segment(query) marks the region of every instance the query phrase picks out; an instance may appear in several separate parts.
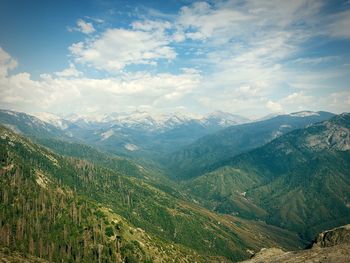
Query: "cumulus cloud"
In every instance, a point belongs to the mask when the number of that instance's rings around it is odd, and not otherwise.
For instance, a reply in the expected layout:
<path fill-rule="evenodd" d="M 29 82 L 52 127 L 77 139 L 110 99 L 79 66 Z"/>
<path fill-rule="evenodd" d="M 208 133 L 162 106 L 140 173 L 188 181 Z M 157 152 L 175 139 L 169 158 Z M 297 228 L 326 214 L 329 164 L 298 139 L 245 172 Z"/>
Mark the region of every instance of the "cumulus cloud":
<path fill-rule="evenodd" d="M 0 98 L 0 104 L 8 108 L 12 108 L 27 111 L 43 111 L 62 112 L 62 105 L 66 105 L 63 110 L 67 112 L 82 112 L 87 110 L 93 108 L 97 111 L 107 112 L 112 111 L 123 111 L 131 107 L 137 108 L 140 105 L 147 105 L 152 108 L 161 105 L 166 106 L 164 102 L 177 100 L 196 89 L 200 82 L 200 74 L 197 70 L 191 69 L 183 69 L 181 73 L 177 74 L 163 73 L 153 74 L 146 72 L 141 72 L 124 74 L 116 78 L 110 77 L 101 79 L 84 77 L 73 65 L 68 68 L 53 75 L 49 74 L 42 74 L 40 79 L 34 81 L 29 73 L 25 72 L 11 75 L 2 75 L 0 78 L 0 90 L 2 95 Z M 11 61 L 10 55 L 5 61 Z"/>
<path fill-rule="evenodd" d="M 196 2 L 189 6 L 182 7 L 176 22 L 177 27 L 180 31 L 185 32 L 185 36 L 190 39 L 197 40 L 210 40 L 220 44 L 228 42 L 233 38 L 242 37 L 252 39 L 250 38 L 259 37 L 259 32 L 263 35 L 269 30 L 273 30 L 280 31 L 288 29 L 299 23 L 306 25 L 313 25 L 315 22 L 315 17 L 322 6 L 322 2 L 318 0 L 308 1 L 309 0 L 287 1 L 283 2 L 275 0 L 271 1 L 261 1 L 249 0 L 238 3 L 234 0 L 228 1 L 220 1 L 210 4 L 206 2 Z"/>
<path fill-rule="evenodd" d="M 297 107 L 299 108 L 302 105 L 307 105 L 312 102 L 312 96 L 306 95 L 305 94 L 302 90 L 301 92 L 295 92 L 283 98 L 281 101 L 284 104 L 282 105 L 292 106 L 290 105 L 295 106 L 295 104 L 301 104 Z"/>
<path fill-rule="evenodd" d="M 169 29 L 173 27 L 172 26 L 170 22 L 166 21 L 157 21 L 149 20 L 146 20 L 142 21 L 133 21 L 131 25 L 133 29 L 138 30 L 149 32 L 155 31 L 158 32 L 165 33 L 163 32 Z"/>
<path fill-rule="evenodd" d="M 91 41 L 74 43 L 69 49 L 74 57 L 76 62 L 91 65 L 97 69 L 104 70 L 111 72 L 118 72 L 128 65 L 135 64 L 148 64 L 155 65 L 158 59 L 166 59 L 171 60 L 176 57 L 176 52 L 172 47 L 168 46 L 169 42 L 166 36 L 160 31 L 155 31 L 147 32 L 140 30 L 114 29 L 108 29 L 98 38 Z"/>
<path fill-rule="evenodd" d="M 222 101 L 227 101 L 228 108 L 238 112 L 241 107 L 246 108 L 247 104 L 256 111 L 254 103 L 258 103 L 262 110 L 266 104 L 269 110 L 280 111 L 282 106 L 272 100 L 269 104 L 269 97 L 273 97 L 288 85 L 294 74 L 303 75 L 302 72 L 292 72 L 284 67 L 285 61 L 296 56 L 300 52 L 302 43 L 313 35 L 312 28 L 315 23 L 315 18 L 322 5 L 320 1 L 308 1 L 304 0 L 288 2 L 273 1 L 265 2 L 247 0 L 237 5 L 237 1 L 223 1 L 210 4 L 203 2 L 197 2 L 181 9 L 175 23 L 179 33 L 183 38 L 197 41 L 199 46 L 209 48 L 196 62 L 208 66 L 213 70 L 203 78 L 204 82 L 202 86 L 203 94 L 209 93 L 211 98 L 205 99 L 199 95 L 201 104 L 222 107 Z M 304 27 L 296 26 L 299 22 L 310 27 Z M 225 93 L 227 98 L 221 98 L 220 93 Z M 240 103 L 246 99 L 246 104 Z M 208 100 L 213 100 L 209 104 Z"/>
<path fill-rule="evenodd" d="M 180 26 L 180 31 L 187 38 L 198 42 L 200 47 L 211 47 L 197 62 L 212 68 L 211 73 L 204 77 L 203 94 L 208 93 L 212 95 L 208 98 L 199 95 L 199 102 L 206 107 L 218 108 L 223 107 L 238 112 L 245 108 L 247 112 L 255 112 L 264 111 L 264 107 L 270 111 L 277 112 L 284 110 L 296 111 L 310 107 L 317 108 L 321 101 L 302 91 L 311 89 L 324 94 L 330 89 L 329 83 L 336 78 L 341 78 L 348 75 L 345 70 L 340 70 L 336 65 L 341 59 L 337 56 L 308 57 L 303 55 L 306 42 L 322 34 L 326 20 L 330 23 L 329 28 L 333 28 L 333 34 L 327 34 L 331 37 L 346 37 L 348 15 L 344 13 L 320 19 L 324 2 L 316 0 L 310 1 L 305 0 L 284 2 L 278 1 L 259 1 L 247 0 L 239 3 L 235 1 L 224 1 L 209 3 L 196 3 L 190 6 L 182 8 L 177 22 Z M 327 64 L 328 69 L 319 67 Z M 324 109 L 330 108 L 323 104 Z M 225 96 L 219 94 L 224 92 Z"/>
<path fill-rule="evenodd" d="M 0 47 L 0 77 L 4 77 L 7 76 L 9 70 L 11 70 L 17 67 L 17 61 L 13 58 L 5 51 Z"/>
<path fill-rule="evenodd" d="M 77 31 L 86 34 L 90 34 L 95 32 L 96 31 L 92 23 L 91 22 L 87 22 L 82 19 L 78 19 L 76 23 L 76 27 L 70 28 L 72 27 L 68 27 L 68 31 Z"/>
<path fill-rule="evenodd" d="M 259 82 L 267 83 L 264 89 L 273 92 L 283 82 L 287 84 L 292 74 L 305 75 L 301 72 L 291 72 L 286 70 L 284 66 L 286 60 L 294 57 L 294 63 L 314 65 L 332 61 L 335 57 L 311 58 L 306 57 L 295 58 L 301 50 L 301 44 L 319 33 L 317 29 L 320 22 L 317 18 L 323 5 L 323 1 L 315 0 L 302 0 L 286 2 L 276 1 L 259 1 L 249 0 L 239 3 L 230 0 L 210 3 L 204 2 L 197 2 L 181 8 L 178 14 L 167 20 L 164 14 L 158 15 L 158 19 L 145 19 L 132 22 L 129 29 L 117 28 L 110 28 L 96 38 L 72 44 L 69 49 L 74 57 L 76 62 L 92 66 L 99 70 L 105 70 L 109 72 L 119 72 L 129 65 L 157 65 L 158 59 L 174 60 L 177 55 L 176 44 L 188 40 L 193 40 L 199 43 L 192 51 L 201 58 L 196 63 L 212 66 L 212 73 L 205 79 L 214 85 L 223 86 L 240 87 L 244 83 L 252 87 Z M 203 52 L 203 47 L 208 49 Z"/>
<path fill-rule="evenodd" d="M 337 112 L 341 111 L 342 112 L 349 112 L 350 106 L 350 91 L 342 91 L 338 92 L 332 92 L 328 98 L 323 100 L 322 103 L 325 104 L 334 109 L 337 109 Z"/>
<path fill-rule="evenodd" d="M 74 64 L 69 64 L 71 65 L 67 68 L 59 72 L 55 72 L 55 75 L 59 77 L 78 77 L 82 75 L 83 74 L 82 72 L 77 70 Z"/>
<path fill-rule="evenodd" d="M 177 14 L 168 15 L 153 11 L 151 16 L 143 15 L 125 27 L 111 27 L 97 33 L 92 23 L 86 22 L 92 21 L 96 24 L 102 22 L 85 17 L 86 21 L 80 19 L 74 29 L 86 34 L 83 39 L 70 45 L 69 50 L 73 64 L 61 71 L 43 75 L 40 80 L 33 80 L 27 72 L 8 76 L 8 72 L 16 66 L 17 62 L 4 51 L 0 49 L 0 74 L 4 92 L 3 103 L 23 105 L 39 102 L 40 107 L 58 107 L 60 101 L 80 98 L 76 108 L 98 110 L 103 105 L 106 109 L 131 107 L 172 107 L 176 109 L 179 105 L 196 110 L 220 109 L 244 114 L 263 115 L 269 112 L 292 111 L 310 108 L 317 109 L 321 107 L 331 110 L 344 109 L 350 98 L 335 80 L 348 78 L 347 68 L 340 69 L 337 64 L 345 62 L 338 54 L 333 55 L 331 51 L 320 56 L 306 53 L 308 43 L 321 36 L 339 40 L 349 40 L 349 11 L 324 15 L 323 10 L 324 0 L 307 0 L 287 1 L 225 0 L 223 1 L 197 2 L 180 8 Z M 89 66 L 98 71 L 102 71 L 103 78 L 92 78 L 78 70 L 74 65 L 80 66 Z M 156 67 L 167 63 L 172 66 L 171 71 L 181 73 L 166 73 L 166 68 Z M 25 85 L 36 92 L 26 95 Z M 185 64 L 188 68 L 179 70 Z M 152 73 L 144 71 L 150 68 Z M 319 97 L 316 93 L 324 94 Z"/>
<path fill-rule="evenodd" d="M 283 111 L 282 105 L 277 102 L 276 102 L 269 100 L 266 104 L 266 106 L 269 110 L 273 112 L 278 113 Z"/>
<path fill-rule="evenodd" d="M 197 40 L 205 40 L 209 38 L 214 36 L 219 37 L 219 36 L 224 37 L 231 31 L 230 35 L 235 31 L 234 29 L 238 27 L 240 22 L 249 19 L 249 17 L 242 13 L 238 12 L 233 9 L 223 8 L 218 9 L 214 9 L 211 5 L 205 2 L 197 2 L 190 6 L 186 6 L 181 8 L 179 16 L 177 20 L 177 24 L 180 29 L 185 32 L 185 36 L 190 39 Z"/>

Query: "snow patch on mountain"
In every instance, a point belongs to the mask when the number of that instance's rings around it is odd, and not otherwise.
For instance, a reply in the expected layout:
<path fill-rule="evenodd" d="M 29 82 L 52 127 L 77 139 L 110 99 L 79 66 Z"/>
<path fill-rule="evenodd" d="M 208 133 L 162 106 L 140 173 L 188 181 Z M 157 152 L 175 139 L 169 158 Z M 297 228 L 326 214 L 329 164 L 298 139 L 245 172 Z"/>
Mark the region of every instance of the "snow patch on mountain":
<path fill-rule="evenodd" d="M 315 116 L 319 116 L 319 113 L 318 112 L 308 111 L 300 111 L 302 112 L 297 112 L 289 114 L 289 116 L 296 117 L 304 117 Z"/>
<path fill-rule="evenodd" d="M 112 136 L 114 133 L 114 131 L 112 130 L 107 130 L 107 131 L 102 133 L 101 136 L 102 140 L 105 140 Z"/>
<path fill-rule="evenodd" d="M 292 128 L 292 126 L 287 124 L 284 124 L 279 127 L 280 131 L 282 129 L 288 128 Z"/>
<path fill-rule="evenodd" d="M 128 150 L 129 151 L 135 151 L 139 150 L 139 147 L 138 146 L 133 144 L 128 143 L 124 145 L 124 148 Z"/>
<path fill-rule="evenodd" d="M 3 110 L 4 112 L 8 114 L 13 116 L 18 117 L 17 113 L 12 111 L 7 110 Z"/>
<path fill-rule="evenodd" d="M 216 125 L 222 127 L 226 127 L 234 125 L 246 123 L 250 121 L 250 120 L 244 117 L 237 115 L 220 111 L 216 111 L 212 113 L 211 113 L 206 116 L 203 116 L 200 120 L 201 123 L 206 126 Z"/>
<path fill-rule="evenodd" d="M 104 120 L 119 125 L 123 127 L 132 128 L 141 128 L 152 131 L 159 130 L 163 130 L 170 129 L 176 126 L 191 120 L 192 119 L 184 115 L 172 114 L 153 114 L 143 111 L 136 111 L 131 113 L 115 113 L 104 117 Z"/>
<path fill-rule="evenodd" d="M 227 127 L 233 125 L 248 122 L 250 121 L 243 117 L 236 115 L 219 111 L 204 116 L 202 115 L 175 113 L 168 114 L 160 113 L 152 113 L 145 111 L 136 111 L 129 113 L 112 113 L 110 114 L 90 116 L 78 115 L 72 115 L 65 117 L 70 121 L 82 127 L 96 125 L 104 125 L 104 127 L 110 127 L 114 126 L 114 128 L 121 127 L 123 128 L 142 129 L 146 131 L 166 131 L 191 122 L 195 122 L 206 127 L 211 126 Z"/>
<path fill-rule="evenodd" d="M 98 114 L 71 114 L 66 116 L 63 118 L 69 121 L 74 123 L 78 122 L 82 122 L 88 124 L 92 123 L 107 122 L 104 120 L 105 116 L 106 115 Z"/>
<path fill-rule="evenodd" d="M 64 130 L 68 128 L 68 122 L 60 117 L 54 114 L 49 113 L 45 112 L 40 112 L 33 115 L 36 117 L 40 120 L 44 122 L 48 123 L 60 129 Z"/>

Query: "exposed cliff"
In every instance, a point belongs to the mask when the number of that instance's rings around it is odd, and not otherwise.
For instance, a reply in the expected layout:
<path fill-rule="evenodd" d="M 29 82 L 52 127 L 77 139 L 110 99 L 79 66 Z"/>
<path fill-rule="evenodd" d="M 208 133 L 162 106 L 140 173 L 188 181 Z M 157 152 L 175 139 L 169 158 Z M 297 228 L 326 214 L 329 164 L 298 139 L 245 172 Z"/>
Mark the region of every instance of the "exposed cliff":
<path fill-rule="evenodd" d="M 307 250 L 287 252 L 279 248 L 275 248 L 263 249 L 252 257 L 250 260 L 244 261 L 244 263 L 264 263 L 268 262 L 281 263 L 295 263 L 302 262 L 309 263 L 313 262 L 332 263 L 336 262 L 339 263 L 345 263 L 350 261 L 350 225 L 345 225 L 345 226 L 322 232 L 317 237 L 311 248 Z"/>

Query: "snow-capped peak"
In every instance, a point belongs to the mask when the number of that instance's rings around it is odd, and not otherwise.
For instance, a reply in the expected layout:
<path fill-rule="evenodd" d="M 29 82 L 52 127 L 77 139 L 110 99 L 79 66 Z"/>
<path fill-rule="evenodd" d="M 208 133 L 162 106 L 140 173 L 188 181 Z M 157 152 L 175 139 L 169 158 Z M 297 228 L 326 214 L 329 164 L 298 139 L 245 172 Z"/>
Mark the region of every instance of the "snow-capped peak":
<path fill-rule="evenodd" d="M 196 122 L 204 126 L 217 126 L 224 127 L 249 122 L 249 120 L 243 117 L 229 113 L 218 111 L 205 115 L 185 114 L 180 112 L 172 113 L 158 113 L 143 111 L 128 112 L 130 113 L 123 112 L 119 113 L 99 114 L 84 115 L 80 114 L 72 114 L 62 118 L 54 114 L 42 112 L 34 115 L 43 121 L 51 124 L 61 129 L 67 129 L 69 125 L 73 123 L 82 127 L 100 127 L 109 128 L 116 126 L 127 128 L 135 128 L 150 131 L 165 131 L 176 127 L 180 125 L 192 122 Z"/>
<path fill-rule="evenodd" d="M 78 121 L 87 123 L 100 122 L 104 122 L 104 115 L 100 114 L 71 114 L 66 116 L 63 118 L 72 122 L 78 122 Z"/>
<path fill-rule="evenodd" d="M 319 116 L 319 113 L 318 112 L 308 111 L 299 111 L 301 112 L 290 113 L 289 116 L 296 117 L 304 117 L 315 116 Z"/>
<path fill-rule="evenodd" d="M 104 120 L 112 123 L 126 127 L 135 127 L 142 128 L 150 130 L 160 130 L 167 129 L 186 122 L 192 119 L 186 115 L 176 114 L 167 114 L 151 113 L 144 111 L 135 111 L 130 113 L 114 113 L 105 115 Z"/>
<path fill-rule="evenodd" d="M 50 124 L 58 128 L 63 129 L 63 130 L 68 128 L 68 124 L 67 121 L 60 117 L 54 114 L 45 112 L 38 112 L 40 113 L 35 113 L 34 116 L 38 118 L 38 119 L 42 121 Z"/>
<path fill-rule="evenodd" d="M 214 124 L 221 125 L 219 126 L 225 127 L 238 124 L 246 123 L 250 121 L 250 120 L 244 117 L 225 112 L 220 111 L 216 111 L 204 116 L 201 120 L 201 122 L 207 125 Z"/>

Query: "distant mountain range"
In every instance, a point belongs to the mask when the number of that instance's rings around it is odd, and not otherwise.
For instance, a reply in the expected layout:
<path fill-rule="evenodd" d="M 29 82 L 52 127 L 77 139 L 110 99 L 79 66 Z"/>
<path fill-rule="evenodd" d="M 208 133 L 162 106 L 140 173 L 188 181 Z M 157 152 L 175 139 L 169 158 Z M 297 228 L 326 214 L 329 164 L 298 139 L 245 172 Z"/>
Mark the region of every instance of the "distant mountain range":
<path fill-rule="evenodd" d="M 314 123 L 327 120 L 335 115 L 328 112 L 319 112 L 303 111 L 301 112 L 275 116 L 269 119 L 238 125 L 231 126 L 200 138 L 192 143 L 179 150 L 172 153 L 167 156 L 164 161 L 171 171 L 175 171 L 173 175 L 180 179 L 192 178 L 211 170 L 219 163 L 236 155 L 266 144 L 276 138 L 293 130 L 306 127 Z"/>
<path fill-rule="evenodd" d="M 87 143 L 96 146 L 105 151 L 113 153 L 139 157 L 160 155 L 174 150 L 186 145 L 203 136 L 229 126 L 249 122 L 246 118 L 231 114 L 218 111 L 204 116 L 189 116 L 181 114 L 165 114 L 153 115 L 147 112 L 117 113 L 93 117 L 73 115 L 64 118 L 48 113 L 37 113 L 36 117 L 22 113 L 5 110 L 0 110 L 0 121 L 4 124 L 24 134 L 34 137 L 62 137 L 68 139 L 72 139 Z"/>
<path fill-rule="evenodd" d="M 16 132 L 27 136 L 41 138 L 68 138 L 67 134 L 66 134 L 62 128 L 57 125 L 53 125 L 51 122 L 43 121 L 35 117 L 25 113 L 13 111 L 5 110 L 0 110 L 0 123 L 5 126 Z"/>
<path fill-rule="evenodd" d="M 41 120 L 49 123 L 61 129 L 65 129 L 69 128 L 69 123 L 84 126 L 93 127 L 101 125 L 101 127 L 108 126 L 116 126 L 133 129 L 138 129 L 146 131 L 158 131 L 158 132 L 170 130 L 187 123 L 195 122 L 206 127 L 218 126 L 219 127 L 226 127 L 237 124 L 249 122 L 250 120 L 241 116 L 219 111 L 213 112 L 204 116 L 200 115 L 188 115 L 180 113 L 166 114 L 157 114 L 144 111 L 134 111 L 136 112 L 124 113 L 113 113 L 109 114 L 92 116 L 72 114 L 63 118 L 53 114 L 42 112 L 44 113 L 36 113 L 35 116 Z"/>

